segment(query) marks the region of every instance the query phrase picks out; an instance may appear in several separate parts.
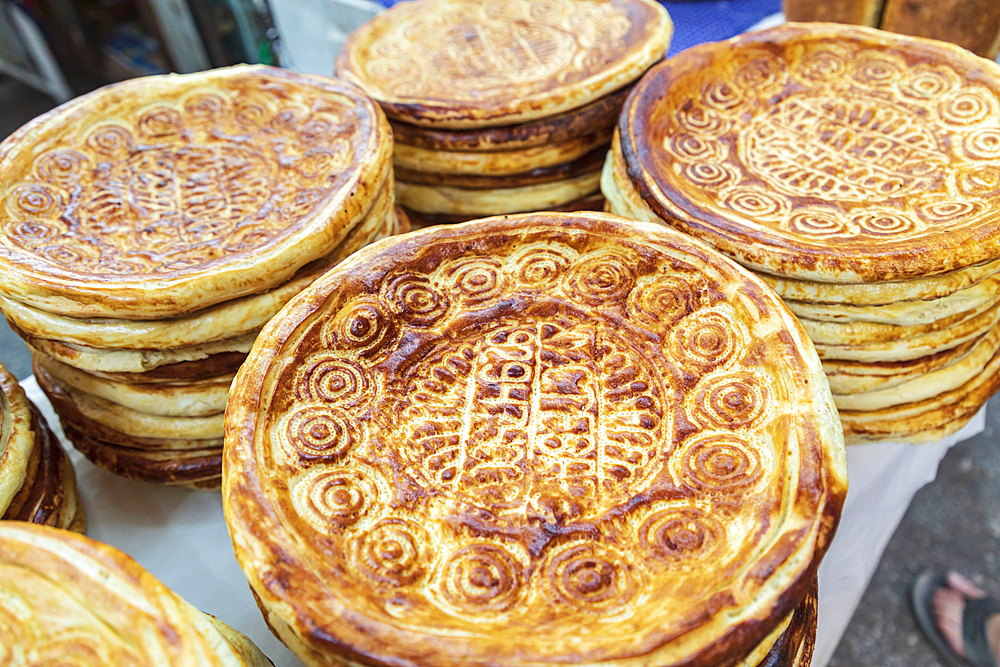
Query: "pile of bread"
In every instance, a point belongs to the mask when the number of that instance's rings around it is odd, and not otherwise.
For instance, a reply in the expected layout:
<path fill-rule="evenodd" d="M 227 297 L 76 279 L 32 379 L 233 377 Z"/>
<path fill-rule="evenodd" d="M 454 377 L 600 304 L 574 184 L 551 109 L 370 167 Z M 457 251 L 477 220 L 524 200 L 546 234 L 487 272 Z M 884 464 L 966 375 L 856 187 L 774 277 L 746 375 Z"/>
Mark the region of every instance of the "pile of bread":
<path fill-rule="evenodd" d="M 104 88 L 45 114 L 9 137 L 0 148 L 0 168 L 8 181 L 5 234 L 0 239 L 0 309 L 31 349 L 36 377 L 62 421 L 67 436 L 92 462 L 122 476 L 153 482 L 216 489 L 220 483 L 224 411 L 230 383 L 263 324 L 318 275 L 367 243 L 402 230 L 394 205 L 390 130 L 379 107 L 351 86 L 328 78 L 305 76 L 262 66 L 244 66 L 190 75 L 139 79 Z"/>
<path fill-rule="evenodd" d="M 762 281 L 703 244 L 668 228 L 596 212 L 541 212 L 437 226 L 382 241 L 328 271 L 265 327 L 233 384 L 226 421 L 223 504 L 235 552 L 270 628 L 309 665 L 322 665 L 615 663 L 640 658 L 647 664 L 809 665 L 815 634 L 815 572 L 839 521 L 847 484 L 846 456 L 837 415 L 817 354 L 793 314 Z"/>
<path fill-rule="evenodd" d="M 757 273 L 785 299 L 816 345 L 838 405 L 848 443 L 879 441 L 933 442 L 962 428 L 1000 386 L 1000 134 L 1000 67 L 949 44 L 833 24 L 788 24 L 774 29 L 692 48 L 654 68 L 638 85 L 623 111 L 613 150 L 602 181 L 612 211 L 642 220 L 661 221 L 700 238 Z"/>
<path fill-rule="evenodd" d="M 604 202 L 599 185 L 600 172 L 617 116 L 633 82 L 667 51 L 673 24 L 660 4 L 651 0 L 579 3 L 572 0 L 491 3 L 442 0 L 431 3 L 400 3 L 353 32 L 337 58 L 336 75 L 359 86 L 382 105 L 393 126 L 397 197 L 415 225 L 458 222 L 491 215 L 540 210 L 600 210 Z"/>
<path fill-rule="evenodd" d="M 0 144 L 0 310 L 32 350 L 35 374 L 74 446 L 93 462 L 127 478 L 221 490 L 233 547 L 270 628 L 308 664 L 516 664 L 635 661 L 658 665 L 808 666 L 816 625 L 816 569 L 837 527 L 846 489 L 846 441 L 931 441 L 960 429 L 1000 385 L 1000 69 L 949 46 L 857 28 L 793 25 L 692 49 L 661 63 L 673 27 L 653 0 L 417 0 L 382 13 L 351 37 L 337 61 L 338 80 L 255 66 L 130 81 L 94 92 L 40 117 Z M 142 651 L 212 664 L 267 665 L 250 641 L 188 606 L 121 553 L 67 532 L 7 522 L 0 524 L 0 627 L 34 658 L 96 656 L 95 665 L 135 661 Z M 1 374 L 0 509 L 9 517 L 82 530 L 82 514 L 66 457 L 11 377 Z M 421 225 L 498 217 L 395 236 L 410 227 L 396 197 Z M 45 633 L 60 626 L 81 639 L 69 647 Z M 107 626 L 138 634 L 105 638 Z"/>
<path fill-rule="evenodd" d="M 70 460 L 39 410 L 27 397 L 15 377 L 0 364 L 0 519 L 42 524 L 83 533 L 86 525 L 85 513 L 76 484 L 75 472 Z"/>

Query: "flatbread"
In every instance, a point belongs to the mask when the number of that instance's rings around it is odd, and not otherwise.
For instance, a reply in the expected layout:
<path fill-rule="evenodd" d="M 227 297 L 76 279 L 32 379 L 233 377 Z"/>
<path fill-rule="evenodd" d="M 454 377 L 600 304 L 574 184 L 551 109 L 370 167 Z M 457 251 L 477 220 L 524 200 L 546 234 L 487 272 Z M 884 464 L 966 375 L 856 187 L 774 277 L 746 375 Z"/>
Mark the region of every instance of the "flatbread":
<path fill-rule="evenodd" d="M 4 628 L 3 654 L 6 663 L 19 664 L 26 655 L 33 664 L 69 664 L 85 667 L 109 665 L 200 665 L 204 667 L 259 667 L 268 664 L 259 650 L 249 651 L 250 640 L 235 640 L 236 631 L 219 632 L 218 622 L 195 610 L 121 551 L 73 532 L 21 522 L 0 522 L 0 627 Z"/>
<path fill-rule="evenodd" d="M 0 143 L 0 171 L 5 175 L 0 194 L 0 292 L 48 312 L 71 316 L 158 319 L 180 316 L 233 298 L 262 292 L 288 281 L 301 266 L 329 254 L 366 215 L 391 170 L 391 130 L 379 107 L 354 87 L 337 80 L 262 66 L 239 66 L 180 76 L 145 77 L 114 84 L 78 98 L 35 119 Z"/>
<path fill-rule="evenodd" d="M 349 36 L 336 60 L 336 75 L 358 85 L 381 104 L 391 118 L 422 126 L 452 129 L 489 127 L 514 124 L 555 116 L 591 103 L 633 82 L 667 51 L 673 26 L 664 8 L 651 0 L 509 0 L 500 4 L 489 0 L 422 0 L 416 3 L 400 3 L 382 12 Z"/>
<path fill-rule="evenodd" d="M 662 220 L 711 244 L 746 267 L 780 276 L 818 282 L 855 283 L 921 279 L 1000 259 L 1000 65 L 981 59 L 954 45 L 857 26 L 793 23 L 691 48 L 653 67 L 631 93 L 619 122 L 622 152 L 636 190 Z"/>
<path fill-rule="evenodd" d="M 265 327 L 235 381 L 227 410 L 222 499 L 236 554 L 271 628 L 307 663 L 476 665 L 566 663 L 675 666 L 739 661 L 804 601 L 839 516 L 847 483 L 838 418 L 817 357 L 801 326 L 774 293 L 755 277 L 700 243 L 668 229 L 603 214 L 548 212 L 430 228 L 372 244 L 323 276 Z"/>

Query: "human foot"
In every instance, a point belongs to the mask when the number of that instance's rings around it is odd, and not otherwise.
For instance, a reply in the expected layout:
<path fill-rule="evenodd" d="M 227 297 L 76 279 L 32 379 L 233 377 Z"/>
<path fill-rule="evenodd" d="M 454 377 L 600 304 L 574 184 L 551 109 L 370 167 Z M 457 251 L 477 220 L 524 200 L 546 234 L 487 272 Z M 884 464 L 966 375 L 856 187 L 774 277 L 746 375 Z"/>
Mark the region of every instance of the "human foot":
<path fill-rule="evenodd" d="M 914 611 L 922 630 L 952 667 L 999 667 L 1000 659 L 1000 605 L 985 597 L 985 593 L 966 578 L 953 572 L 946 575 L 930 572 L 920 575 L 914 585 L 913 598 Z"/>

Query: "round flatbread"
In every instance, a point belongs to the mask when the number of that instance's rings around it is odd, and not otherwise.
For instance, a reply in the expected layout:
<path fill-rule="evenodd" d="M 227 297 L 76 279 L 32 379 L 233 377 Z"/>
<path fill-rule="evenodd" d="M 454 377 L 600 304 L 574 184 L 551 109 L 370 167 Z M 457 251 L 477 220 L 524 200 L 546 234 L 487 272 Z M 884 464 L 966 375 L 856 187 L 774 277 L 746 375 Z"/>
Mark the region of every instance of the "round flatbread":
<path fill-rule="evenodd" d="M 190 606 L 125 554 L 109 546 L 70 531 L 20 522 L 0 522 L 0 626 L 5 640 L 0 645 L 0 661 L 4 664 L 24 664 L 26 655 L 31 664 L 70 664 L 80 667 L 115 665 L 169 665 L 177 667 L 260 667 L 270 663 L 251 642 L 231 629 L 221 633 L 216 621 Z"/>
<path fill-rule="evenodd" d="M 598 213 L 538 213 L 432 228 L 375 243 L 324 275 L 266 326 L 234 383 L 227 411 L 223 487 L 225 512 L 236 554 L 272 628 L 310 664 L 478 665 L 555 663 L 688 665 L 740 659 L 767 637 L 804 599 L 839 517 L 847 482 L 839 421 L 813 347 L 793 315 L 764 283 L 706 246 L 672 230 Z"/>
<path fill-rule="evenodd" d="M 383 113 L 373 101 L 351 85 L 330 78 L 305 75 L 263 66 L 242 66 L 181 76 L 171 75 L 130 80 L 84 95 L 32 121 L 0 144 L 0 287 L 6 295 L 44 310 L 68 316 L 155 319 L 182 315 L 220 302 L 269 289 L 288 280 L 299 267 L 331 252 L 367 212 L 391 169 L 391 133 Z"/>
<path fill-rule="evenodd" d="M 358 85 L 381 104 L 390 117 L 409 123 L 440 128 L 465 128 L 507 125 L 553 116 L 587 105 L 634 81 L 667 51 L 673 26 L 663 6 L 650 0 L 421 0 L 394 5 L 351 33 L 337 58 L 336 75 Z"/>
<path fill-rule="evenodd" d="M 661 219 L 713 245 L 746 266 L 778 275 L 821 282 L 853 283 L 904 280 L 941 274 L 1000 258 L 1000 67 L 953 45 L 866 28 L 828 24 L 789 24 L 689 49 L 651 69 L 630 95 L 619 123 L 622 152 L 637 191 Z"/>

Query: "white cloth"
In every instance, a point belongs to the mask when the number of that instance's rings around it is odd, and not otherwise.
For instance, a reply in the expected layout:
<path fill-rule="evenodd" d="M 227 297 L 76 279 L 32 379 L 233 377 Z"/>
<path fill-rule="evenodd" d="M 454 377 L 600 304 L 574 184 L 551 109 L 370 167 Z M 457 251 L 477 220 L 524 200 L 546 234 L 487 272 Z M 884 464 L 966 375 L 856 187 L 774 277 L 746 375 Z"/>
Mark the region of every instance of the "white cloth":
<path fill-rule="evenodd" d="M 27 394 L 40 408 L 73 459 L 88 518 L 88 536 L 121 549 L 194 606 L 213 615 L 250 637 L 278 667 L 302 665 L 267 629 L 234 556 L 223 516 L 221 496 L 217 493 L 159 486 L 123 479 L 92 465 L 68 444 L 50 405 L 33 377 L 21 383 Z M 838 533 L 819 570 L 819 627 L 813 667 L 825 667 L 878 565 L 882 553 L 916 491 L 935 477 L 938 464 L 949 447 L 984 430 L 985 419 L 982 410 L 962 431 L 941 442 L 917 446 L 889 442 L 848 448 L 850 487 Z"/>

